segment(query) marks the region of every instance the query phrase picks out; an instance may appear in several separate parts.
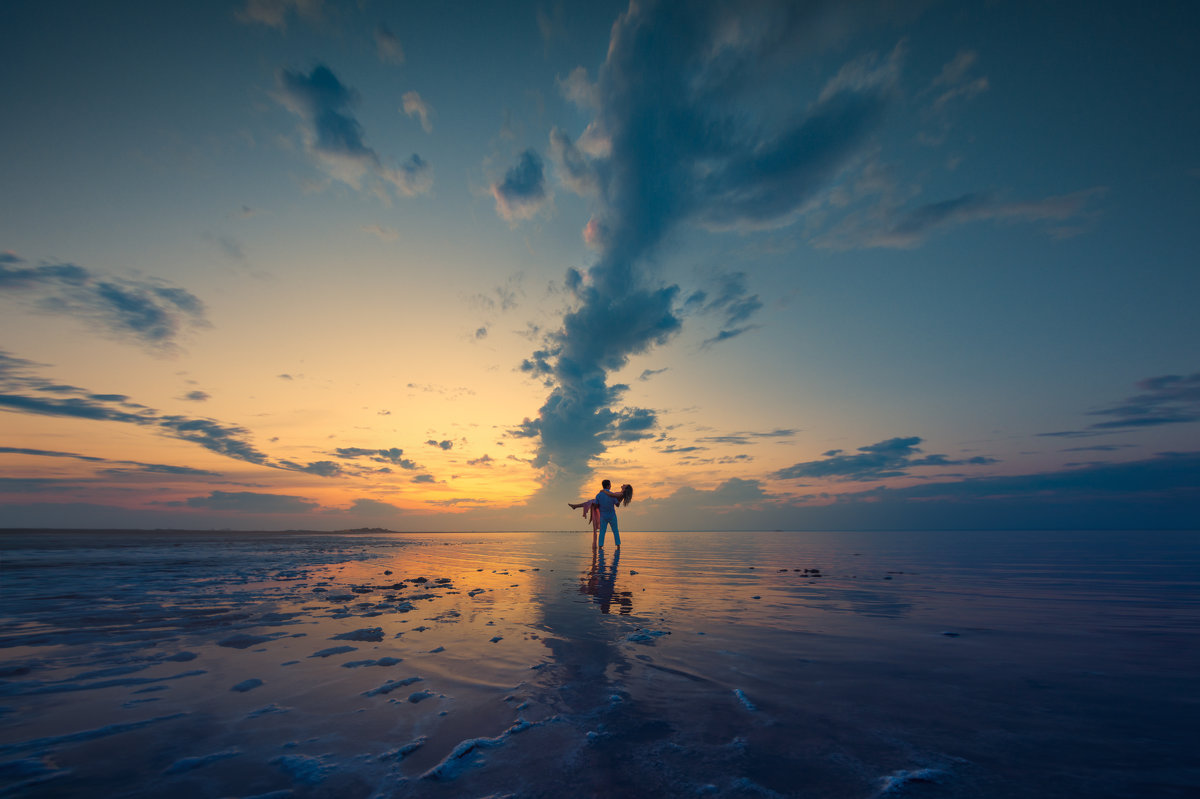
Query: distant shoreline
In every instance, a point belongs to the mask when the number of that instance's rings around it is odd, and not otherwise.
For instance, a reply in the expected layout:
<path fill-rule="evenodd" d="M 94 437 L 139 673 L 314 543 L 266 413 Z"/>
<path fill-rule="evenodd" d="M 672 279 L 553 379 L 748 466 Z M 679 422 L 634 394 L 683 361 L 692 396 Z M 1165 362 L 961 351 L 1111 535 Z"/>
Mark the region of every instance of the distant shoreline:
<path fill-rule="evenodd" d="M 383 528 L 359 528 L 332 530 L 304 529 L 164 528 L 68 528 L 46 527 L 0 527 L 0 535 L 29 534 L 184 534 L 291 535 L 451 535 L 494 534 L 558 534 L 587 535 L 592 531 L 584 529 L 533 530 L 523 529 L 497 530 L 394 530 Z M 1022 534 L 1055 533 L 1167 533 L 1200 534 L 1200 528 L 1145 528 L 1048 528 L 1026 529 L 982 528 L 934 528 L 912 529 L 875 528 L 861 529 L 795 529 L 653 530 L 629 530 L 629 534 L 670 533 L 688 534 L 701 533 L 749 534 L 754 533 L 834 533 L 841 534 L 870 533 L 918 534 L 933 533 L 999 533 Z"/>

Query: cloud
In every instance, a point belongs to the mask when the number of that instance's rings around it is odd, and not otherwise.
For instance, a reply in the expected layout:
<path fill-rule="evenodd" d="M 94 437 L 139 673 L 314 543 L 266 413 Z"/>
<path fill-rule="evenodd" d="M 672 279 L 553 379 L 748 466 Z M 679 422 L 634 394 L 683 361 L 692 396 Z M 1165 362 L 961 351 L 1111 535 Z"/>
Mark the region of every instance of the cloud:
<path fill-rule="evenodd" d="M 1089 204 L 1106 193 L 1107 189 L 1097 187 L 1065 195 L 1055 196 L 1033 201 L 1005 202 L 989 195 L 965 194 L 955 198 L 906 209 L 879 207 L 849 215 L 829 231 L 813 239 L 814 246 L 839 250 L 858 248 L 884 248 L 911 249 L 921 244 L 937 231 L 980 221 L 1007 222 L 1064 222 L 1083 218 L 1094 213 L 1087 210 Z"/>
<path fill-rule="evenodd" d="M 363 458 L 379 463 L 387 463 L 408 470 L 414 470 L 422 468 L 413 461 L 403 457 L 403 450 L 399 448 L 375 449 L 352 447 L 336 449 L 334 455 L 339 458 L 349 460 Z"/>
<path fill-rule="evenodd" d="M 306 464 L 301 464 L 287 460 L 279 462 L 279 467 L 284 469 L 312 474 L 324 477 L 330 477 L 341 476 L 345 473 L 341 465 L 327 460 L 311 462 Z"/>
<path fill-rule="evenodd" d="M 377 224 L 362 225 L 361 229 L 376 236 L 382 240 L 389 242 L 397 240 L 399 233 L 394 228 L 382 226 Z"/>
<path fill-rule="evenodd" d="M 261 24 L 281 30 L 286 29 L 288 17 L 294 13 L 311 23 L 321 20 L 323 0 L 246 0 L 244 7 L 235 12 L 235 17 L 241 22 Z"/>
<path fill-rule="evenodd" d="M 1120 463 L 1089 464 L 1081 468 L 1021 475 L 972 478 L 951 482 L 925 483 L 894 489 L 882 489 L 843 496 L 848 502 L 882 494 L 895 499 L 912 499 L 949 498 L 967 500 L 971 499 L 1036 495 L 1051 495 L 1060 499 L 1069 496 L 1093 496 L 1140 493 L 1161 494 L 1181 490 L 1200 493 L 1200 453 L 1192 452 L 1177 453 L 1167 452 L 1145 460 Z"/>
<path fill-rule="evenodd" d="M 378 57 L 383 63 L 403 64 L 405 60 L 405 55 L 399 39 L 385 25 L 381 23 L 375 28 L 374 35 Z"/>
<path fill-rule="evenodd" d="M 860 150 L 879 126 L 892 97 L 903 53 L 856 60 L 814 98 L 794 91 L 797 65 L 835 37 L 823 35 L 846 17 L 839 5 L 766 2 L 749 5 L 706 3 L 636 3 L 620 16 L 612 28 L 606 59 L 591 82 L 585 72 L 572 73 L 563 87 L 592 119 L 576 140 L 558 128 L 550 133 L 550 155 L 562 184 L 591 201 L 593 212 L 584 232 L 599 258 L 585 273 L 568 269 L 566 283 L 573 305 L 521 369 L 549 384 L 551 391 L 535 419 L 526 419 L 514 434 L 538 439 L 534 465 L 544 470 L 546 486 L 560 480 L 577 485 L 604 450 L 619 397 L 607 387 L 608 374 L 624 366 L 630 357 L 667 343 L 681 328 L 676 285 L 663 285 L 654 272 L 653 255 L 671 231 L 688 222 L 710 229 L 747 231 L 789 224 Z M 753 102 L 769 94 L 775 103 Z"/>
<path fill-rule="evenodd" d="M 1114 405 L 1091 412 L 1087 415 L 1113 417 L 1104 421 L 1095 423 L 1082 430 L 1057 431 L 1037 434 L 1042 437 L 1078 438 L 1109 434 L 1123 431 L 1200 421 L 1200 372 L 1189 375 L 1164 375 L 1141 380 L 1136 385 L 1142 392 Z"/>
<path fill-rule="evenodd" d="M 971 78 L 968 73 L 977 60 L 978 54 L 973 51 L 960 51 L 951 61 L 944 65 L 941 71 L 930 84 L 930 90 L 936 90 L 938 95 L 933 102 L 933 109 L 940 112 L 949 103 L 958 99 L 969 99 L 989 89 L 988 77 Z"/>
<path fill-rule="evenodd" d="M 741 514 L 777 502 L 777 498 L 765 493 L 759 480 L 736 478 L 731 478 L 712 489 L 700 489 L 683 485 L 666 498 L 643 500 L 644 507 L 639 508 L 639 514 L 649 517 L 653 522 L 661 519 L 664 523 L 672 516 L 678 517 L 680 513 L 704 521 L 704 525 L 712 525 L 713 513 L 720 514 L 735 512 Z M 666 529 L 655 525 L 655 529 Z"/>
<path fill-rule="evenodd" d="M 67 452 L 13 447 L 0 447 L 0 454 L 19 454 L 33 456 L 74 459 L 92 463 L 112 464 L 119 467 L 131 467 L 138 472 L 192 476 L 220 477 L 219 473 L 190 467 L 148 463 L 125 460 L 116 460 Z M 108 473 L 123 473 L 131 470 L 124 468 L 112 468 L 101 471 Z"/>
<path fill-rule="evenodd" d="M 622 442 L 626 443 L 651 438 L 655 435 L 654 430 L 658 427 L 657 416 L 653 411 L 642 408 L 624 408 L 611 418 L 608 429 L 603 435 L 604 440 L 612 442 Z"/>
<path fill-rule="evenodd" d="M 44 263 L 29 267 L 22 258 L 8 251 L 0 258 L 0 296 L 9 297 L 25 303 L 38 312 L 73 317 L 114 338 L 134 341 L 155 350 L 166 351 L 174 349 L 184 330 L 209 326 L 202 301 L 186 290 L 155 279 L 136 279 L 102 275 L 84 267 L 68 263 Z"/>
<path fill-rule="evenodd" d="M 489 455 L 485 454 L 479 458 L 467 460 L 467 464 L 473 466 L 485 466 L 490 467 L 495 461 Z"/>
<path fill-rule="evenodd" d="M 435 483 L 436 481 L 432 475 L 428 474 L 419 474 L 412 478 L 411 482 L 420 484 Z"/>
<path fill-rule="evenodd" d="M 526 150 L 518 157 L 518 162 L 507 171 L 503 182 L 492 184 L 491 191 L 495 200 L 497 213 L 510 223 L 531 218 L 546 205 L 549 199 L 543 162 L 540 156 L 533 150 Z"/>
<path fill-rule="evenodd" d="M 701 349 L 707 349 L 718 343 L 734 338 L 746 332 L 757 329 L 756 325 L 744 324 L 764 306 L 757 294 L 749 295 L 746 272 L 739 271 L 719 275 L 709 281 L 712 286 L 712 294 L 703 290 L 695 292 L 685 301 L 683 308 L 705 314 L 722 316 L 724 329 L 702 342 Z"/>
<path fill-rule="evenodd" d="M 211 398 L 211 395 L 201 390 L 193 390 L 184 395 L 182 399 L 189 401 L 201 402 L 206 401 Z"/>
<path fill-rule="evenodd" d="M 37 364 L 0 351 L 0 410 L 49 416 L 125 423 L 153 429 L 162 435 L 196 444 L 210 451 L 234 459 L 270 468 L 299 471 L 326 476 L 341 474 L 339 465 L 329 461 L 320 461 L 304 464 L 287 461 L 275 461 L 253 445 L 248 429 L 210 419 L 163 413 L 135 402 L 121 394 L 102 394 L 67 385 L 58 385 L 31 374 Z M 379 457 L 399 454 L 401 450 L 375 450 Z"/>
<path fill-rule="evenodd" d="M 668 367 L 656 370 L 646 369 L 639 375 L 638 380 L 644 382 L 657 375 L 668 371 Z"/>
<path fill-rule="evenodd" d="M 413 196 L 428 191 L 432 185 L 432 167 L 418 155 L 413 154 L 408 160 L 396 167 L 385 164 L 376 151 L 365 143 L 363 127 L 349 110 L 358 100 L 357 92 L 343 84 L 327 66 L 318 63 L 308 74 L 282 69 L 277 74 L 278 87 L 277 98 L 284 107 L 301 119 L 305 149 L 331 177 L 356 189 L 369 188 L 382 198 L 388 198 L 387 187 L 404 196 Z"/>
<path fill-rule="evenodd" d="M 296 496 L 243 491 L 233 492 L 214 490 L 206 497 L 191 497 L 182 501 L 164 502 L 165 506 L 259 514 L 306 513 L 317 509 L 318 503 Z"/>
<path fill-rule="evenodd" d="M 410 117 L 415 116 L 419 118 L 422 129 L 427 133 L 432 133 L 433 129 L 432 122 L 433 110 L 417 91 L 407 91 L 402 98 L 402 111 Z"/>
<path fill-rule="evenodd" d="M 783 428 L 778 428 L 770 431 L 750 431 L 727 434 L 699 437 L 697 441 L 704 443 L 746 446 L 756 439 L 766 439 L 775 438 L 780 439 L 791 438 L 799 431 L 795 429 Z"/>
<path fill-rule="evenodd" d="M 703 341 L 700 346 L 702 350 L 710 348 L 716 344 L 729 340 L 749 331 L 758 329 L 757 325 L 751 325 L 738 328 L 726 329 L 720 331 L 715 335 Z"/>
<path fill-rule="evenodd" d="M 837 495 L 825 494 L 791 497 L 766 493 L 757 480 L 732 481 L 709 491 L 686 486 L 666 497 L 640 499 L 638 518 L 644 529 L 725 529 L 733 523 L 740 529 L 887 530 L 1002 530 L 1193 529 L 1200 509 L 1200 452 L 1163 453 L 1148 459 L 1021 475 L 981 477 L 939 482 L 926 481 L 899 488 L 876 488 Z"/>
<path fill-rule="evenodd" d="M 453 446 L 453 442 L 450 440 L 445 440 L 439 441 L 431 439 L 424 442 L 428 445 L 439 448 L 443 450 L 450 450 Z"/>
<path fill-rule="evenodd" d="M 1094 430 L 1115 430 L 1191 422 L 1200 420 L 1200 372 L 1185 376 L 1169 375 L 1147 378 L 1136 385 L 1142 392 L 1114 406 L 1091 412 L 1092 416 L 1107 416 L 1113 418 L 1088 426 Z"/>
<path fill-rule="evenodd" d="M 906 476 L 911 468 L 927 466 L 980 465 L 995 463 L 994 459 L 979 456 L 961 460 L 953 460 L 944 455 L 929 455 L 915 457 L 923 451 L 916 446 L 923 441 L 919 436 L 894 438 L 858 448 L 858 454 L 843 454 L 843 450 L 832 450 L 824 453 L 824 459 L 798 463 L 771 474 L 775 479 L 830 478 L 851 481 L 872 481 L 892 477 Z"/>

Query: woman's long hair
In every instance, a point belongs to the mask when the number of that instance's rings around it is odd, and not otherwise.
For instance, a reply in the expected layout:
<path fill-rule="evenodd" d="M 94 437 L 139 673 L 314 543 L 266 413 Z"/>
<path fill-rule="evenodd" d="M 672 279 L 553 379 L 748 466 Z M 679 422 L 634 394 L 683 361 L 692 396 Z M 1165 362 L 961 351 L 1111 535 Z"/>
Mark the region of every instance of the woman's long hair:
<path fill-rule="evenodd" d="M 622 498 L 619 503 L 620 505 L 627 506 L 633 498 L 633 487 L 629 484 L 624 484 L 622 487 Z"/>

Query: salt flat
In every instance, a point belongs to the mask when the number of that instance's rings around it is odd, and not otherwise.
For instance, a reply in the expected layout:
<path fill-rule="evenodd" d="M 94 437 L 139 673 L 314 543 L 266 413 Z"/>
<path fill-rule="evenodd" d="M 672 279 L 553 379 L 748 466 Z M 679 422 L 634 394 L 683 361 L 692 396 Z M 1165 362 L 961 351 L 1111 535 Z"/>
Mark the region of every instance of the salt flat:
<path fill-rule="evenodd" d="M 82 532 L 1 532 L 0 789 L 7 796 L 336 797 L 565 796 L 1193 796 L 1200 788 L 1200 761 L 1195 750 L 1200 629 L 1200 545 L 1188 533 L 626 533 L 622 550 L 594 551 L 590 533 L 485 534 Z"/>

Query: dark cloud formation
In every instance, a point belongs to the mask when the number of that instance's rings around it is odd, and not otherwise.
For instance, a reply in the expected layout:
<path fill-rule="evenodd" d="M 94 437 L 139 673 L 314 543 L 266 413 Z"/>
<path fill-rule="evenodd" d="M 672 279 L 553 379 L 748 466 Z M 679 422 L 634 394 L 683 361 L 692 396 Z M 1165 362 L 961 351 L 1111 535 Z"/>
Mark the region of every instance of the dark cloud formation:
<path fill-rule="evenodd" d="M 211 395 L 201 390 L 193 390 L 184 395 L 182 398 L 189 401 L 202 402 L 211 398 Z"/>
<path fill-rule="evenodd" d="M 1088 437 L 1151 427 L 1200 421 L 1200 372 L 1189 375 L 1166 375 L 1148 378 L 1138 382 L 1136 386 L 1142 392 L 1116 404 L 1088 413 L 1092 416 L 1111 417 L 1103 421 L 1095 423 L 1082 430 L 1057 431 L 1037 434 L 1042 437 L 1073 438 Z M 1098 449 L 1094 447 L 1071 450 Z"/>
<path fill-rule="evenodd" d="M 112 337 L 133 341 L 158 350 L 174 348 L 184 329 L 208 326 L 203 303 L 187 290 L 152 279 L 136 279 L 107 276 L 71 263 L 42 263 L 33 267 L 10 251 L 0 255 L 0 295 L 20 301 L 40 312 L 68 316 L 82 321 Z"/>
<path fill-rule="evenodd" d="M 725 529 L 731 521 L 741 529 L 884 530 L 1032 530 L 1171 529 L 1194 530 L 1200 514 L 1200 452 L 1160 453 L 1151 458 L 1029 474 L 982 477 L 940 482 L 926 481 L 898 488 L 878 488 L 835 495 L 825 494 L 791 497 L 766 493 L 758 480 L 732 481 L 710 491 L 685 487 L 662 499 L 643 498 L 638 519 L 650 528 L 675 529 L 682 523 L 689 529 Z"/>
<path fill-rule="evenodd" d="M 366 187 L 386 199 L 388 186 L 405 197 L 427 192 L 432 185 L 432 168 L 416 153 L 400 166 L 390 166 L 366 143 L 363 128 L 350 110 L 358 100 L 357 92 L 341 83 L 329 67 L 319 63 L 308 74 L 283 69 L 278 72 L 278 100 L 302 120 L 305 147 L 330 176 L 357 189 Z"/>
<path fill-rule="evenodd" d="M 23 494 L 68 492 L 78 490 L 83 483 L 90 482 L 86 480 L 54 478 L 23 478 L 0 477 L 0 494 Z"/>
<path fill-rule="evenodd" d="M 490 467 L 495 461 L 489 455 L 485 454 L 479 458 L 467 460 L 467 464 L 471 466 L 485 466 Z"/>
<path fill-rule="evenodd" d="M 450 440 L 445 440 L 439 441 L 431 439 L 425 442 L 427 445 L 439 448 L 443 450 L 450 450 L 453 446 L 453 442 Z"/>
<path fill-rule="evenodd" d="M 190 467 L 148 463 L 125 460 L 116 460 L 67 452 L 11 447 L 0 447 L 0 454 L 20 454 L 34 456 L 75 459 L 86 462 L 112 464 L 117 468 L 102 469 L 102 473 L 115 474 L 133 471 L 148 473 L 187 476 L 220 477 L 219 473 Z"/>
<path fill-rule="evenodd" d="M 883 494 L 896 499 L 969 499 L 1040 495 L 1050 496 L 1060 500 L 1068 496 L 1095 497 L 1129 494 L 1163 495 L 1181 490 L 1193 492 L 1193 499 L 1200 498 L 1200 453 L 1192 452 L 1177 453 L 1165 452 L 1144 460 L 1119 463 L 1095 463 L 1072 469 L 1023 475 L 970 478 L 952 482 L 923 483 L 896 489 L 881 489 L 844 496 L 846 500 L 866 499 L 873 495 Z"/>
<path fill-rule="evenodd" d="M 1148 378 L 1139 382 L 1137 386 L 1142 392 L 1114 406 L 1091 412 L 1093 416 L 1112 417 L 1105 421 L 1090 425 L 1089 430 L 1116 430 L 1200 421 L 1200 372 L 1186 376 L 1170 375 Z"/>
<path fill-rule="evenodd" d="M 334 462 L 325 460 L 312 462 L 305 464 L 301 464 L 294 462 L 285 460 L 279 462 L 279 466 L 286 469 L 326 477 L 331 477 L 340 476 L 345 473 L 341 465 Z"/>
<path fill-rule="evenodd" d="M 214 490 L 206 497 L 191 497 L 182 501 L 162 503 L 166 506 L 258 514 L 306 513 L 317 509 L 318 503 L 296 496 L 243 491 L 233 492 Z"/>
<path fill-rule="evenodd" d="M 828 478 L 851 481 L 871 481 L 907 475 L 911 468 L 930 466 L 983 465 L 997 462 L 993 459 L 980 456 L 959 460 L 953 460 L 944 455 L 935 454 L 918 457 L 923 451 L 917 447 L 923 439 L 914 436 L 894 438 L 858 448 L 857 454 L 845 454 L 843 450 L 831 450 L 825 453 L 822 460 L 802 462 L 775 472 L 771 476 L 777 479 Z"/>
<path fill-rule="evenodd" d="M 510 223 L 533 217 L 546 203 L 549 197 L 542 158 L 534 150 L 525 150 L 519 157 L 517 163 L 507 171 L 503 181 L 492 185 L 491 190 L 496 203 L 496 212 Z"/>
<path fill-rule="evenodd" d="M 416 462 L 403 457 L 403 450 L 399 448 L 376 449 L 352 447 L 337 448 L 334 453 L 336 457 L 347 460 L 359 459 L 364 458 L 374 462 L 391 464 L 406 470 L 415 470 L 421 468 Z"/>
<path fill-rule="evenodd" d="M 831 29 L 824 21 L 842 13 L 837 4 L 800 4 L 780 1 L 741 5 L 711 2 L 634 4 L 614 23 L 607 56 L 593 83 L 579 70 L 562 84 L 568 95 L 594 116 L 578 140 L 557 129 L 551 133 L 550 152 L 564 186 L 592 200 L 593 215 L 583 233 L 600 257 L 585 273 L 569 270 L 565 284 L 575 303 L 541 349 L 524 362 L 522 369 L 547 381 L 552 390 L 535 419 L 527 419 L 516 433 L 539 439 L 534 465 L 545 469 L 548 481 L 580 482 L 606 447 L 604 436 L 614 428 L 616 393 L 607 384 L 608 374 L 623 367 L 630 357 L 665 343 L 681 328 L 677 286 L 662 284 L 652 272 L 654 252 L 673 229 L 687 222 L 712 228 L 745 230 L 788 224 L 860 147 L 879 124 L 892 92 L 898 59 L 864 65 L 831 81 L 817 98 L 800 96 L 792 90 L 797 63 L 814 54 Z M 710 343 L 740 334 L 758 307 L 756 299 L 744 296 L 720 306 L 727 318 L 741 322 Z M 775 100 L 769 105 L 752 101 L 767 94 Z M 644 424 L 650 411 L 634 411 Z"/>

